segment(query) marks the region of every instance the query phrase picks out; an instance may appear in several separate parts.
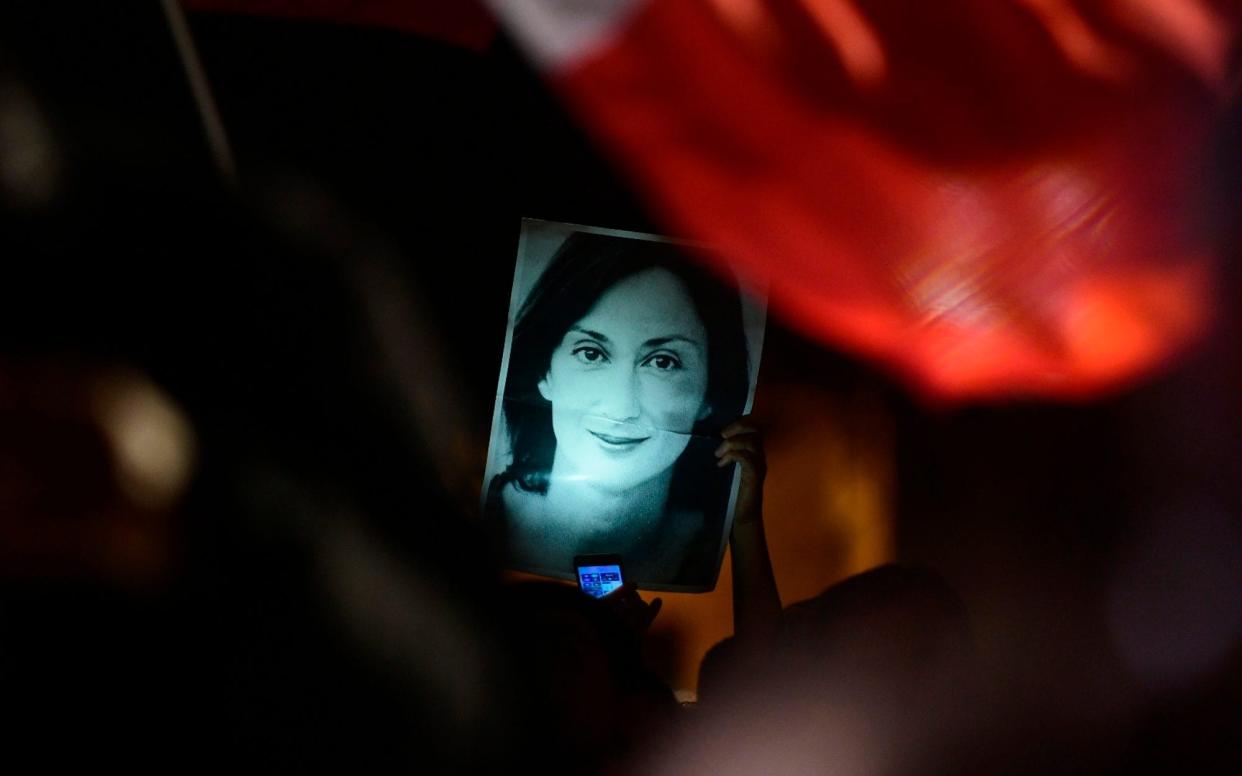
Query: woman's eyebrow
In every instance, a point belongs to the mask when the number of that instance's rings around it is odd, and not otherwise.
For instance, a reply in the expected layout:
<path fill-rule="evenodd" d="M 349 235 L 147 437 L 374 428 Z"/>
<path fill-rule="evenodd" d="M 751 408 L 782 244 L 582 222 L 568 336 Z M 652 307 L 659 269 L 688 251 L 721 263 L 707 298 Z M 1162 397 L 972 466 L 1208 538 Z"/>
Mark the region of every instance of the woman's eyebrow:
<path fill-rule="evenodd" d="M 670 342 L 679 341 L 701 349 L 702 345 L 699 341 L 691 337 L 680 335 L 669 335 L 671 336 L 659 337 L 646 340 L 643 344 L 644 347 L 658 347 L 666 344 Z"/>
<path fill-rule="evenodd" d="M 603 343 L 610 343 L 609 338 L 600 332 L 582 328 L 575 325 L 570 327 L 570 331 L 578 332 L 586 335 L 591 338 L 601 341 Z"/>

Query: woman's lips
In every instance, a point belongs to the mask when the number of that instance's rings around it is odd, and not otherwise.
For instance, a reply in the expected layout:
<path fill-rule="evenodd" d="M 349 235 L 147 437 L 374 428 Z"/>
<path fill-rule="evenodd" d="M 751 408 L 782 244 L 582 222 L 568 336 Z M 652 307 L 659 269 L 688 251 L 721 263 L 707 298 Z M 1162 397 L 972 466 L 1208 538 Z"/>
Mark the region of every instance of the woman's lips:
<path fill-rule="evenodd" d="M 595 431 L 588 431 L 608 447 L 619 448 L 634 447 L 650 438 L 649 436 L 634 437 L 614 435 Z"/>

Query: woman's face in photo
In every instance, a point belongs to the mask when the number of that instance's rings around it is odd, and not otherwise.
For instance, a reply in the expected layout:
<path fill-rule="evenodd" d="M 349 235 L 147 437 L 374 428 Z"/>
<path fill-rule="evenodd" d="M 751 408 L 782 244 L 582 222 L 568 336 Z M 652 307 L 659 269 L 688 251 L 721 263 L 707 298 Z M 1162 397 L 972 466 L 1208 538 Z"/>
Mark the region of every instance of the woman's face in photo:
<path fill-rule="evenodd" d="M 540 393 L 551 403 L 553 429 L 556 440 L 556 470 L 571 477 L 580 477 L 600 487 L 621 490 L 637 485 L 669 469 L 687 446 L 693 425 L 711 412 L 705 401 L 707 385 L 707 332 L 682 281 L 666 269 L 652 268 L 621 280 L 605 292 L 583 318 L 571 326 L 553 353 L 548 373 L 539 384 Z"/>

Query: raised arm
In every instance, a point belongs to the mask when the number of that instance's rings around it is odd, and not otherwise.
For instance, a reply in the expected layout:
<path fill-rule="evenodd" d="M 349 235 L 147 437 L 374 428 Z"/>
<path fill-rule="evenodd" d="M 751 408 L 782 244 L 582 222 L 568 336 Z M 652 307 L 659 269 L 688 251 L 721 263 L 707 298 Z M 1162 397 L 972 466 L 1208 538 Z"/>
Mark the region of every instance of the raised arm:
<path fill-rule="evenodd" d="M 766 472 L 766 462 L 761 433 L 744 418 L 731 424 L 722 431 L 724 440 L 716 451 L 719 467 L 737 463 L 741 471 L 741 479 L 730 539 L 732 566 L 734 623 L 735 634 L 739 647 L 744 649 L 765 648 L 774 642 L 780 630 L 782 609 L 767 546 L 762 516 L 763 485 Z"/>

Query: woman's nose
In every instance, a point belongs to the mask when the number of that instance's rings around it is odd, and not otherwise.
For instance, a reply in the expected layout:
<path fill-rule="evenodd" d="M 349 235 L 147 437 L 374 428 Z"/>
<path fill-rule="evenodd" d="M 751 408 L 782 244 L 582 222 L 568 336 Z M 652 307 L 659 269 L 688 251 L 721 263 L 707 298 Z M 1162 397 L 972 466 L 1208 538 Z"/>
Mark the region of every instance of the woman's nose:
<path fill-rule="evenodd" d="M 632 421 L 640 416 L 639 383 L 637 372 L 617 368 L 605 388 L 599 408 L 600 413 L 609 419 L 617 421 Z"/>

